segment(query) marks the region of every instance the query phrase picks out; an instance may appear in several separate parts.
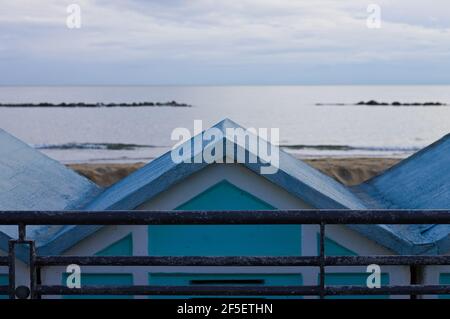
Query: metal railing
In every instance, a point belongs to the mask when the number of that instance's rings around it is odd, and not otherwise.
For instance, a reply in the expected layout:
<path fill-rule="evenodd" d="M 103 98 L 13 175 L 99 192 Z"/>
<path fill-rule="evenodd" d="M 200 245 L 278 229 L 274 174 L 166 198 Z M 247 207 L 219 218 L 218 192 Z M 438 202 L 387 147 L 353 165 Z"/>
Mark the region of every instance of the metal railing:
<path fill-rule="evenodd" d="M 329 286 L 325 284 L 326 266 L 366 266 L 370 264 L 387 265 L 401 265 L 413 267 L 424 265 L 450 265 L 450 256 L 407 256 L 403 255 L 371 256 L 325 256 L 325 239 L 326 225 L 375 224 L 450 224 L 450 211 L 438 210 L 413 210 L 278 210 L 276 211 L 105 211 L 97 212 L 75 211 L 8 211 L 0 212 L 0 225 L 17 225 L 19 237 L 9 241 L 8 257 L 0 257 L 0 266 L 9 267 L 8 286 L 0 286 L 0 294 L 7 295 L 12 299 L 25 298 L 39 299 L 43 296 L 60 295 L 103 295 L 202 296 L 318 296 L 322 298 L 335 295 L 404 295 L 413 297 L 420 295 L 450 294 L 450 285 L 421 285 L 414 283 L 402 286 L 383 286 L 379 288 L 370 288 L 362 286 Z M 36 253 L 35 242 L 26 238 L 26 225 L 263 225 L 288 225 L 315 224 L 320 225 L 319 256 L 288 256 L 284 257 L 250 256 L 214 257 L 198 256 L 175 257 L 135 256 L 42 256 Z M 65 266 L 71 264 L 83 266 L 238 266 L 249 267 L 271 266 L 275 267 L 298 266 L 320 267 L 319 284 L 310 286 L 305 285 L 297 286 L 222 286 L 218 285 L 198 286 L 153 286 L 149 285 L 119 286 L 83 286 L 79 288 L 70 288 L 60 285 L 47 285 L 42 283 L 41 274 L 42 267 L 57 266 Z M 29 245 L 29 286 L 16 286 L 15 262 L 16 258 L 15 245 Z"/>

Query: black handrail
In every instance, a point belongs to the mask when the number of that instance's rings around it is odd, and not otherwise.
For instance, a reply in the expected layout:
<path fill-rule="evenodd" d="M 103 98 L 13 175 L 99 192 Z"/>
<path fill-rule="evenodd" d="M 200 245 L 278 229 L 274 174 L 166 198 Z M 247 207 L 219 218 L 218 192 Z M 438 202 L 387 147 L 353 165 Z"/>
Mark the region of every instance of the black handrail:
<path fill-rule="evenodd" d="M 425 285 L 385 286 L 373 289 L 359 286 L 325 286 L 325 266 L 365 266 L 370 264 L 387 265 L 405 265 L 413 267 L 420 265 L 450 265 L 450 256 L 379 256 L 325 256 L 324 245 L 326 224 L 450 224 L 450 211 L 444 210 L 278 210 L 276 211 L 94 211 L 6 211 L 0 212 L 0 225 L 18 225 L 19 238 L 10 240 L 7 257 L 0 257 L 0 266 L 7 266 L 9 270 L 9 286 L 0 286 L 0 294 L 7 294 L 12 298 L 40 297 L 46 295 L 169 295 L 253 296 L 302 296 L 313 295 L 323 297 L 331 295 L 403 295 L 450 294 L 450 285 Z M 35 250 L 35 242 L 26 237 L 26 225 L 257 225 L 260 224 L 320 224 L 320 243 L 319 256 L 227 256 L 209 257 L 203 256 L 165 257 L 143 256 L 39 256 Z M 84 286 L 79 289 L 55 285 L 41 284 L 41 267 L 76 264 L 83 266 L 269 266 L 279 267 L 294 266 L 320 267 L 320 280 L 318 286 L 148 286 Z M 15 261 L 15 248 L 17 244 L 29 245 L 30 287 L 16 286 Z"/>
<path fill-rule="evenodd" d="M 314 210 L 234 211 L 99 211 L 0 211 L 0 225 L 16 225 L 20 224 L 29 225 L 162 225 L 175 225 L 180 224 L 187 225 L 210 224 L 222 225 L 245 224 L 374 224 L 450 224 L 450 211 L 446 210 L 361 210 L 318 209 Z"/>

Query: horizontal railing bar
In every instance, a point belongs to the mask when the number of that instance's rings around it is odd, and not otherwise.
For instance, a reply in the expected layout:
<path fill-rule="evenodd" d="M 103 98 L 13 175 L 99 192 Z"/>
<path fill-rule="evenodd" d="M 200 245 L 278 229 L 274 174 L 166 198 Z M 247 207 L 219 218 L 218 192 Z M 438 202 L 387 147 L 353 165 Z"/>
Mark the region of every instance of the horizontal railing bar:
<path fill-rule="evenodd" d="M 321 223 L 332 224 L 450 224 L 450 211 L 446 210 L 279 210 L 275 211 L 97 211 L 93 212 L 81 211 L 0 211 L 0 225 L 15 225 L 20 223 L 30 225 L 164 225 L 209 224 L 233 225 L 240 224 L 317 224 Z"/>
<path fill-rule="evenodd" d="M 52 286 L 38 285 L 35 290 L 42 295 L 151 295 L 178 296 L 182 295 L 201 296 L 298 296 L 311 296 L 320 294 L 320 286 L 260 286 L 256 287 L 244 286 L 86 286 L 82 288 L 69 288 L 65 286 Z M 410 286 L 389 286 L 371 289 L 366 287 L 358 286 L 337 286 L 333 287 L 329 286 L 325 286 L 325 295 L 331 296 L 336 295 L 402 295 L 419 294 L 423 295 L 440 294 L 450 294 L 450 285 L 414 285 Z"/>
<path fill-rule="evenodd" d="M 92 212 L 80 211 L 0 211 L 0 225 L 175 225 L 240 225 L 277 224 L 281 225 L 304 224 L 439 224 L 450 224 L 450 210 L 281 210 L 277 211 L 99 211 Z M 54 266 L 72 264 L 84 266 L 258 266 L 319 266 L 321 261 L 319 256 L 283 256 L 279 257 L 251 256 L 217 256 L 212 257 L 190 256 L 177 257 L 168 256 L 36 256 L 34 266 Z M 164 295 L 221 296 L 297 296 L 320 295 L 322 291 L 320 286 L 85 286 L 80 289 L 70 289 L 64 286 L 37 285 L 35 293 L 39 295 Z M 327 256 L 323 260 L 325 266 L 365 266 L 369 264 L 388 265 L 450 265 L 450 256 Z M 408 286 L 386 286 L 376 289 L 360 286 L 325 286 L 323 291 L 325 295 L 411 295 L 450 294 L 450 285 L 412 285 Z M 0 266 L 9 266 L 8 257 L 0 257 Z M 9 286 L 0 286 L 0 294 L 7 295 L 9 291 Z"/>
<path fill-rule="evenodd" d="M 319 257 L 309 257 L 305 256 L 295 257 L 264 257 L 260 256 L 250 257 L 231 256 L 224 257 L 220 256 L 214 257 L 201 257 L 197 256 L 175 257 L 133 256 L 109 256 L 105 257 L 101 256 L 36 256 L 35 263 L 36 266 L 51 266 L 75 264 L 82 266 L 317 266 L 319 263 Z"/>
<path fill-rule="evenodd" d="M 416 265 L 450 265 L 450 256 L 431 256 L 409 255 L 393 256 L 376 255 L 372 256 L 339 256 L 325 257 L 325 262 L 326 266 L 366 266 L 371 264 L 386 265 L 409 265 L 407 266 Z"/>
<path fill-rule="evenodd" d="M 319 291 L 319 286 L 259 286 L 255 287 L 247 286 L 87 286 L 77 289 L 71 289 L 65 286 L 52 286 L 38 285 L 35 290 L 42 295 L 166 295 L 164 296 L 172 295 L 176 296 L 185 295 L 199 296 L 203 295 L 214 296 L 264 296 L 271 295 L 276 296 L 299 295 L 317 295 Z"/>
<path fill-rule="evenodd" d="M 422 295 L 443 294 L 450 294 L 450 285 L 411 285 L 407 286 L 387 286 L 379 288 L 372 288 L 357 286 L 337 286 L 333 287 L 327 286 L 325 294 L 328 295 L 405 295 L 418 294 Z"/>
<path fill-rule="evenodd" d="M 73 264 L 77 264 L 81 266 L 243 266 L 308 266 L 320 266 L 320 256 L 295 256 L 279 257 L 257 256 L 219 256 L 211 257 L 191 256 L 177 257 L 169 256 L 165 257 L 143 256 L 37 256 L 35 260 L 35 266 L 56 266 Z M 366 266 L 370 264 L 387 265 L 450 265 L 450 256 L 383 256 L 335 256 L 325 257 L 325 266 Z"/>

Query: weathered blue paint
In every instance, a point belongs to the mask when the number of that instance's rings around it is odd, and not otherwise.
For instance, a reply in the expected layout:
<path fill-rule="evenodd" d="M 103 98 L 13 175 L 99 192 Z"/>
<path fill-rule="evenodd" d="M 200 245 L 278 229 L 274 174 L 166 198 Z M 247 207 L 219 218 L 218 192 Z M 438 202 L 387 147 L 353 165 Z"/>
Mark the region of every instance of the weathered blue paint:
<path fill-rule="evenodd" d="M 450 183 L 448 183 L 450 170 L 450 134 L 399 163 L 382 174 L 369 180 L 360 186 L 371 196 L 375 204 L 384 208 L 401 209 L 440 209 L 450 207 Z"/>
<path fill-rule="evenodd" d="M 265 256 L 285 256 L 301 254 L 301 225 L 265 225 L 251 226 L 243 225 L 221 226 L 208 225 L 188 226 L 165 226 L 153 225 L 148 228 L 148 238 L 149 255 L 160 256 L 184 256 L 189 255 L 220 256 L 254 255 Z M 177 208 L 179 210 L 250 210 L 254 209 L 271 210 L 275 208 L 258 198 L 240 189 L 227 181 L 222 181 Z"/>
<path fill-rule="evenodd" d="M 63 210 L 80 209 L 101 192 L 100 188 L 89 180 L 56 161 L 51 159 L 0 129 L 0 210 Z M 68 227 L 54 226 L 27 226 L 27 233 L 28 237 L 35 240 L 38 250 L 57 239 L 59 235 L 65 231 Z M 17 226 L 0 226 L 0 249 L 6 252 L 8 239 L 17 238 Z M 22 247 L 18 247 L 17 254 L 19 258 L 27 256 L 27 251 Z M 71 240 L 79 238 L 75 235 L 71 235 Z"/>
<path fill-rule="evenodd" d="M 378 176 L 355 188 L 355 190 L 366 197 L 366 201 L 370 207 L 409 209 L 450 209 L 450 135 L 447 135 L 438 141 L 427 147 Z M 417 253 L 438 254 L 447 252 L 450 248 L 450 225 L 392 225 L 387 227 L 399 237 L 409 242 L 410 249 L 404 253 Z"/>
<path fill-rule="evenodd" d="M 65 210 L 78 209 L 83 207 L 96 196 L 100 193 L 99 187 L 84 177 L 56 161 L 51 159 L 0 129 L 0 210 Z M 49 229 L 46 233 L 50 236 L 55 232 Z"/>
<path fill-rule="evenodd" d="M 132 256 L 133 254 L 133 244 L 132 235 L 131 233 L 107 247 L 96 253 L 95 255 L 100 256 Z"/>
<path fill-rule="evenodd" d="M 255 286 L 261 285 L 268 286 L 303 285 L 302 274 L 198 274 L 176 273 L 154 273 L 149 275 L 149 285 L 166 285 L 170 286 L 187 285 L 211 285 L 211 281 L 220 281 L 221 286 L 229 284 L 230 285 Z M 190 296 L 181 296 L 177 298 L 187 298 Z"/>
<path fill-rule="evenodd" d="M 133 274 L 103 274 L 81 273 L 81 285 L 133 285 Z M 134 296 L 125 296 L 117 295 L 105 296 L 99 295 L 79 296 L 76 295 L 72 296 L 64 296 L 64 299 L 132 299 Z M 67 282 L 68 273 L 64 273 L 62 277 L 62 285 L 66 286 Z"/>
<path fill-rule="evenodd" d="M 6 284 L 7 286 L 9 282 L 8 278 L 8 275 L 0 274 L 0 285 L 5 286 Z M 8 299 L 8 296 L 6 295 L 0 295 L 0 299 Z"/>
<path fill-rule="evenodd" d="M 335 241 L 330 239 L 326 236 L 325 239 L 324 246 L 325 256 L 357 256 L 358 254 L 347 248 L 343 246 Z M 317 255 L 320 255 L 320 236 L 318 233 L 317 238 Z"/>
<path fill-rule="evenodd" d="M 349 285 L 362 286 L 366 287 L 367 278 L 371 274 L 367 273 L 325 273 L 325 285 L 334 286 L 347 286 Z M 387 299 L 390 297 L 381 295 L 369 296 L 361 296 L 355 295 L 353 296 L 327 296 L 326 299 L 346 299 L 350 298 L 355 299 Z M 389 273 L 381 273 L 381 286 L 385 286 L 389 285 Z"/>

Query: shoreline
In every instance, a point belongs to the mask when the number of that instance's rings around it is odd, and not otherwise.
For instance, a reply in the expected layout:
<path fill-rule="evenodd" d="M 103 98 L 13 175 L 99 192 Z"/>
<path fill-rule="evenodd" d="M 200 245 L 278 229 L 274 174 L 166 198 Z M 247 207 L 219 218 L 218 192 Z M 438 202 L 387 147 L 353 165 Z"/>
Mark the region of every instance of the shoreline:
<path fill-rule="evenodd" d="M 401 161 L 401 158 L 369 157 L 327 157 L 323 158 L 300 158 L 306 163 L 312 166 L 331 177 L 344 184 L 351 186 L 359 184 L 381 173 Z M 99 185 L 104 187 L 109 186 L 122 179 L 148 163 L 139 162 L 137 163 L 87 163 L 67 164 L 65 165 L 93 181 Z"/>

